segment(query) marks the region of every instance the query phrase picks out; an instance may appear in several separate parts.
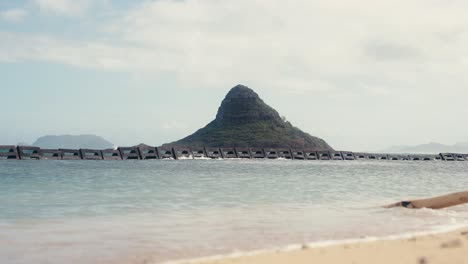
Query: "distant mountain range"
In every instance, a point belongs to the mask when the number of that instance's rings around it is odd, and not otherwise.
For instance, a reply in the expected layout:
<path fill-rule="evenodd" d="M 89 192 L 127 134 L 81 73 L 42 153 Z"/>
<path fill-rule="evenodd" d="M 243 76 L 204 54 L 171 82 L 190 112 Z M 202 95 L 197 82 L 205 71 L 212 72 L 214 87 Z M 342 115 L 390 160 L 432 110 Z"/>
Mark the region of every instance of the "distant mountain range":
<path fill-rule="evenodd" d="M 86 148 L 93 149 L 104 149 L 113 148 L 114 146 L 112 143 L 103 138 L 99 136 L 93 135 L 49 135 L 38 138 L 32 145 L 38 147 L 47 149 L 48 148 L 55 149 L 59 148 L 72 149 L 77 149 L 81 148 L 86 149 Z"/>
<path fill-rule="evenodd" d="M 413 153 L 417 154 L 432 153 L 442 153 L 446 152 L 451 153 L 468 153 L 468 142 L 463 142 L 457 143 L 453 145 L 446 145 L 439 143 L 431 142 L 431 143 L 419 145 L 411 146 L 393 146 L 387 149 L 380 151 L 386 153 Z"/>

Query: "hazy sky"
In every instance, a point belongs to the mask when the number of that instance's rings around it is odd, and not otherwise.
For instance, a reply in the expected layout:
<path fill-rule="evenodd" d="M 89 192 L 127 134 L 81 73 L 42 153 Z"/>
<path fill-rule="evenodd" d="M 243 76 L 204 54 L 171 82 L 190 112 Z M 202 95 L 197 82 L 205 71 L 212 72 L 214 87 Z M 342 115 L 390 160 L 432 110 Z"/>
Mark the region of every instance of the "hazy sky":
<path fill-rule="evenodd" d="M 446 0 L 342 0 L 290 0 L 286 1 L 264 0 L 168 0 L 152 1 L 118 0 L 0 0 L 0 94 L 2 109 L 0 113 L 0 143 L 33 142 L 37 137 L 48 134 L 98 134 L 119 145 L 129 145 L 143 142 L 156 145 L 178 139 L 203 126 L 214 118 L 220 103 L 229 89 L 239 83 L 249 86 L 297 127 L 329 142 L 336 149 L 359 151 L 381 149 L 391 145 L 427 143 L 433 141 L 449 144 L 468 140 L 468 1 Z"/>

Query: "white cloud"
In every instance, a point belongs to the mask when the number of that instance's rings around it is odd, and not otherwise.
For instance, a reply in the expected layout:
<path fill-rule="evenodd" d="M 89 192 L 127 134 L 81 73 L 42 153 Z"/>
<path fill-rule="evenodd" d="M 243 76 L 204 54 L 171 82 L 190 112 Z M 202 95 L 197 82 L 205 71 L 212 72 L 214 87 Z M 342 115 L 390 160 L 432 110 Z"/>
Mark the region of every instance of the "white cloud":
<path fill-rule="evenodd" d="M 88 9 L 92 3 L 92 0 L 34 0 L 35 4 L 39 7 L 41 11 L 47 13 L 51 13 L 68 16 L 75 16 L 80 15 Z"/>
<path fill-rule="evenodd" d="M 38 54 L 38 48 L 11 42 L 12 49 L 18 51 L 9 57 L 20 57 L 26 61 L 28 53 L 35 59 L 56 61 L 77 66 L 133 71 L 154 70 L 174 71 L 182 85 L 218 86 L 220 81 L 236 83 L 240 80 L 255 84 L 291 80 L 299 90 L 307 90 L 311 83 L 319 82 L 328 86 L 359 79 L 350 84 L 360 88 L 363 82 L 375 79 L 394 85 L 410 82 L 416 77 L 446 74 L 463 73 L 468 65 L 468 55 L 466 48 L 468 41 L 468 19 L 463 12 L 468 5 L 460 0 L 447 4 L 436 1 L 370 1 L 314 1 L 298 0 L 278 2 L 267 0 L 239 0 L 235 2 L 222 2 L 214 0 L 187 0 L 183 1 L 162 0 L 143 2 L 112 21 L 98 25 L 101 34 L 109 34 L 114 41 L 104 43 L 97 41 L 70 42 L 57 36 L 32 36 L 30 40 L 40 45 L 46 45 L 44 54 Z M 65 14 L 78 14 L 89 8 L 91 0 L 34 0 L 43 10 Z M 15 38 L 24 39 L 28 36 L 16 34 Z M 76 54 L 68 54 L 72 49 Z"/>
<path fill-rule="evenodd" d="M 290 87 L 292 93 L 301 94 L 313 92 L 340 93 L 345 89 L 368 94 L 368 87 L 392 87 L 394 93 L 413 86 L 413 90 L 438 93 L 437 80 L 448 79 L 461 85 L 468 83 L 465 73 L 468 67 L 468 19 L 462 11 L 468 9 L 468 4 L 463 1 L 453 1 L 449 4 L 434 0 L 396 1 L 340 1 L 336 0 L 318 1 L 295 0 L 279 2 L 268 0 L 240 0 L 233 2 L 223 2 L 215 0 L 187 0 L 183 1 L 161 0 L 141 2 L 112 20 L 96 25 L 97 31 L 109 40 L 105 42 L 96 40 L 69 41 L 53 35 L 30 35 L 15 33 L 5 33 L 0 52 L 2 60 L 32 60 L 49 61 L 97 69 L 155 73 L 159 71 L 170 72 L 176 76 L 179 85 L 185 87 L 223 87 L 227 85 L 242 82 L 258 87 Z M 81 13 L 90 7 L 91 0 L 33 0 L 45 11 L 72 15 Z"/>
<path fill-rule="evenodd" d="M 244 83 L 260 91 L 270 89 L 284 96 L 292 96 L 293 100 L 305 100 L 310 109 L 334 107 L 322 116 L 304 117 L 293 122 L 309 131 L 329 136 L 332 143 L 346 144 L 350 140 L 342 135 L 342 126 L 346 125 L 352 138 L 366 137 L 369 145 L 383 144 L 387 139 L 385 130 L 390 130 L 401 139 L 413 142 L 429 131 L 433 134 L 446 135 L 446 128 L 450 123 L 460 136 L 468 134 L 468 126 L 461 124 L 460 117 L 468 114 L 464 101 L 468 96 L 468 20 L 468 2 L 460 0 L 445 1 L 435 0 L 368 0 L 350 1 L 328 0 L 293 0 L 289 1 L 249 0 L 224 1 L 214 0 L 187 0 L 183 1 L 159 0 L 139 3 L 108 21 L 94 25 L 99 34 L 99 39 L 72 41 L 59 36 L 0 32 L 0 61 L 46 61 L 102 70 L 122 71 L 152 75 L 167 72 L 176 77 L 178 87 L 203 88 L 226 88 L 238 83 Z M 44 12 L 74 15 L 89 11 L 91 1 L 53 0 L 35 0 Z M 292 111 L 283 113 L 291 119 L 300 115 Z M 433 120 L 443 120 L 446 127 L 441 126 Z M 396 116 L 402 129 L 395 128 Z"/>
<path fill-rule="evenodd" d="M 23 21 L 26 15 L 27 15 L 27 11 L 23 9 L 17 8 L 13 9 L 11 9 L 4 11 L 0 12 L 0 17 L 4 20 L 11 23 L 17 23 Z"/>
<path fill-rule="evenodd" d="M 408 82 L 412 83 L 415 77 L 422 81 L 435 78 L 444 78 L 443 74 L 467 68 L 468 20 L 463 11 L 468 5 L 461 1 L 453 1 L 451 5 L 435 1 L 358 1 L 313 1 L 297 0 L 280 2 L 268 0 L 240 0 L 233 2 L 210 0 L 196 0 L 176 1 L 162 0 L 158 1 L 148 1 L 129 11 L 125 17 L 114 22 L 114 29 L 119 29 L 117 34 L 122 40 L 131 45 L 144 47 L 148 50 L 157 50 L 174 55 L 180 63 L 172 70 L 177 73 L 181 85 L 220 86 L 222 81 L 236 83 L 240 80 L 256 85 L 274 85 L 290 79 L 295 87 L 307 87 L 319 81 L 332 86 L 355 78 L 360 80 L 346 85 L 360 87 L 362 83 L 377 79 L 386 83 L 378 86 L 408 86 Z M 448 35 L 454 35 L 447 41 Z"/>
<path fill-rule="evenodd" d="M 136 47 L 119 46 L 101 42 L 77 41 L 66 40 L 52 36 L 24 33 L 18 33 L 0 32 L 0 57 L 0 61 L 14 62 L 21 61 L 45 61 L 70 65 L 79 67 L 103 70 L 124 71 L 164 71 L 170 69 L 174 69 L 178 63 L 172 55 L 157 50 L 152 51 Z"/>
<path fill-rule="evenodd" d="M 180 87 L 222 87 L 235 83 L 243 82 L 255 87 L 290 87 L 291 93 L 300 94 L 313 92 L 340 93 L 346 90 L 368 93 L 367 87 L 392 87 L 393 92 L 411 87 L 415 90 L 437 93 L 436 80 L 451 78 L 460 84 L 468 83 L 465 73 L 468 68 L 468 19 L 462 11 L 468 8 L 468 3 L 457 1 L 446 4 L 436 0 L 396 1 L 321 1 L 296 0 L 279 2 L 267 0 L 239 0 L 235 2 L 222 2 L 215 0 L 187 0 L 183 1 L 162 0 L 143 2 L 126 11 L 120 16 L 96 26 L 98 31 L 113 41 L 67 41 L 58 36 L 8 33 L 0 51 L 2 60 L 33 60 L 50 61 L 82 67 L 139 72 L 172 72 L 176 77 Z M 66 14 L 78 14 L 89 8 L 90 0 L 34 0 L 43 10 Z"/>

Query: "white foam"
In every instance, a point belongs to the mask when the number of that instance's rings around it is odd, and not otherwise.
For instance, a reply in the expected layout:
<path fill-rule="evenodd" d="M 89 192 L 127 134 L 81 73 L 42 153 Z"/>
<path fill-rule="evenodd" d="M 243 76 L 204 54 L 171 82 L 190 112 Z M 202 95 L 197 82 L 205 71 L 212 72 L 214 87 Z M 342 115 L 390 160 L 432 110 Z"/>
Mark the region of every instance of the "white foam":
<path fill-rule="evenodd" d="M 216 158 L 202 157 L 196 157 L 193 159 L 200 160 L 223 160 L 223 158 Z"/>
<path fill-rule="evenodd" d="M 211 160 L 211 158 L 205 157 L 194 157 L 194 159 L 199 160 Z"/>
<path fill-rule="evenodd" d="M 178 157 L 178 160 L 190 160 L 194 159 L 193 156 L 190 155 L 189 157 L 185 157 L 185 156 Z"/>

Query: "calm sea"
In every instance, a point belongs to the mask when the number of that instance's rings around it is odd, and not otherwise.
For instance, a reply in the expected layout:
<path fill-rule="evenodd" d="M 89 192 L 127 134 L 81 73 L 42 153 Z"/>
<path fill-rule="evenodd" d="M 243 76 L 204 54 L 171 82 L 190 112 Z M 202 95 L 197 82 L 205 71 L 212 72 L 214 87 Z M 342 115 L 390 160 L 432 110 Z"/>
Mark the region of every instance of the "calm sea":
<path fill-rule="evenodd" d="M 163 161 L 0 161 L 0 263 L 15 264 L 46 263 L 50 264 L 147 263 L 273 248 L 280 248 L 288 245 L 322 241 L 385 236 L 424 231 L 432 231 L 466 223 L 468 219 L 468 206 L 462 206 L 437 211 L 431 210 L 383 209 L 379 206 L 404 199 L 426 197 L 468 189 L 468 162 L 337 161 L 239 160 L 175 160 Z"/>

